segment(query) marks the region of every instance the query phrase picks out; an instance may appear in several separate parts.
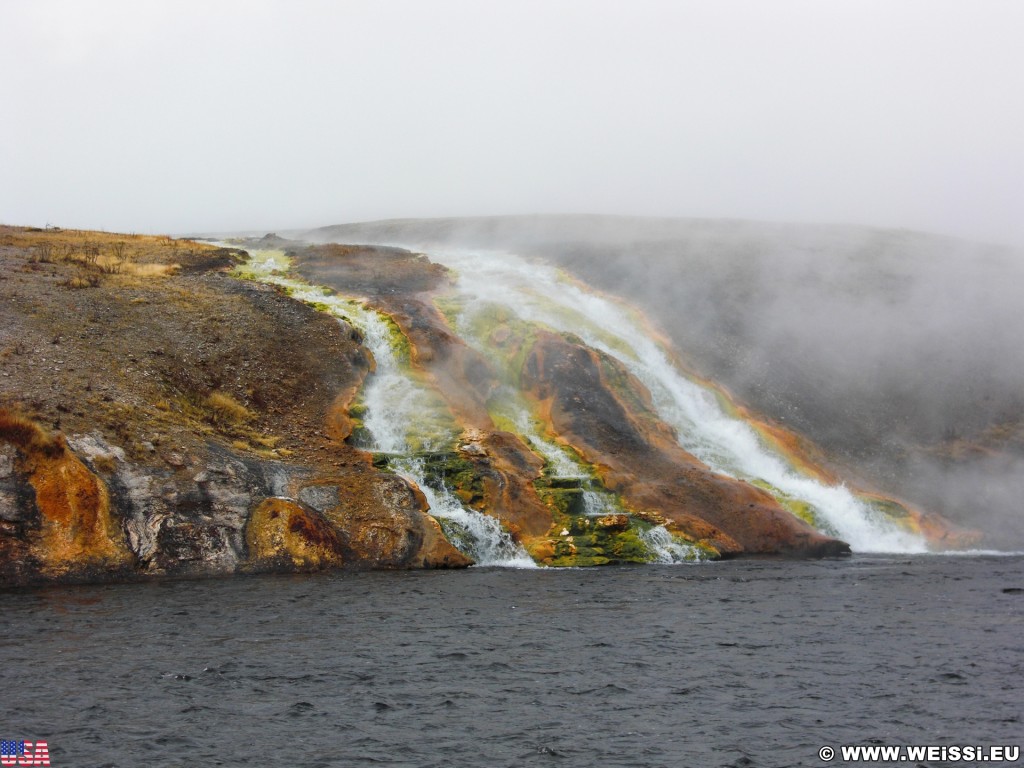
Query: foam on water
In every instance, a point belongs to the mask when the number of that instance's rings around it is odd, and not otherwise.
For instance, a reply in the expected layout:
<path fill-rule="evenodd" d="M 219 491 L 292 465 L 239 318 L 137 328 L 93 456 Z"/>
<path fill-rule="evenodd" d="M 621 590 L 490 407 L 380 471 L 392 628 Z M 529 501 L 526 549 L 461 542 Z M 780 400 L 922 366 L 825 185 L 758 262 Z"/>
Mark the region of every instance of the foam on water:
<path fill-rule="evenodd" d="M 937 551 L 931 554 L 944 556 L 967 557 L 1017 557 L 1024 556 L 1024 551 L 999 550 L 977 549 L 969 549 L 967 550 L 953 550 Z"/>

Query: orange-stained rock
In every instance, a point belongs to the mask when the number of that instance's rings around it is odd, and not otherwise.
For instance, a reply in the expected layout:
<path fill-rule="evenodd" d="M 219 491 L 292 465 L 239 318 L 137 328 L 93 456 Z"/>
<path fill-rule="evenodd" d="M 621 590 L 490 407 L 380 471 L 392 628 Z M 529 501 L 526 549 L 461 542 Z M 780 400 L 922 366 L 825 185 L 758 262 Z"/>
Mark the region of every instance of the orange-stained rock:
<path fill-rule="evenodd" d="M 250 564 L 256 567 L 278 570 L 283 566 L 293 567 L 297 570 L 316 570 L 341 566 L 344 562 L 342 543 L 337 533 L 319 513 L 295 500 L 282 498 L 267 498 L 252 512 L 246 527 L 246 541 Z"/>
<path fill-rule="evenodd" d="M 451 332 L 444 317 L 431 302 L 417 298 L 388 296 L 379 298 L 382 305 L 410 341 L 413 361 L 431 377 L 453 413 L 465 428 L 459 450 L 474 466 L 483 486 L 483 500 L 462 499 L 477 508 L 502 520 L 517 538 L 541 535 L 550 528 L 552 521 L 551 511 L 538 495 L 534 482 L 540 475 L 544 462 L 515 434 L 496 430 L 487 410 L 487 399 L 500 384 L 488 360 Z"/>
<path fill-rule="evenodd" d="M 544 563 L 553 560 L 556 555 L 556 548 L 559 542 L 555 539 L 541 538 L 534 541 L 527 545 L 527 549 L 532 558 L 539 563 Z"/>
<path fill-rule="evenodd" d="M 353 430 L 353 422 L 349 410 L 363 385 L 365 378 L 371 367 L 371 361 L 368 360 L 365 368 L 355 376 L 355 380 L 335 397 L 328 409 L 325 420 L 328 436 L 337 441 L 343 441 L 351 435 Z"/>
<path fill-rule="evenodd" d="M 596 519 L 595 523 L 597 527 L 610 531 L 624 531 L 630 526 L 630 520 L 628 516 L 624 514 L 612 514 L 602 516 Z"/>
<path fill-rule="evenodd" d="M 51 437 L 30 421 L 3 411 L 0 415 L 0 438 L 17 448 L 18 467 L 34 491 L 34 504 L 38 514 L 37 524 L 21 531 L 28 545 L 27 553 L 52 575 L 93 569 L 114 570 L 130 566 L 134 560 L 126 545 L 124 533 L 111 514 L 110 495 L 104 482 L 89 470 L 68 447 L 62 435 Z M 25 547 L 13 547 L 12 553 L 25 554 Z"/>
<path fill-rule="evenodd" d="M 529 538 L 547 533 L 552 524 L 552 511 L 539 497 L 534 482 L 541 474 L 544 462 L 527 447 L 519 437 L 506 431 L 486 432 L 479 443 L 486 452 L 486 456 L 467 456 L 476 466 L 484 487 L 484 510 L 505 522 L 517 537 Z"/>
<path fill-rule="evenodd" d="M 445 319 L 431 301 L 417 297 L 399 296 L 388 296 L 379 298 L 379 304 L 398 325 L 410 342 L 412 362 L 426 372 L 465 426 L 486 430 L 494 428 L 486 404 L 498 383 L 497 378 L 489 362 L 480 354 L 468 346 L 450 330 Z"/>
<path fill-rule="evenodd" d="M 409 567 L 464 567 L 472 564 L 471 560 L 458 551 L 444 536 L 435 520 L 426 511 L 428 505 L 420 490 L 399 476 L 377 472 L 370 464 L 350 467 L 346 474 L 319 478 L 306 484 L 298 495 L 317 510 L 338 534 L 344 548 L 347 564 L 368 567 L 404 568 Z"/>
<path fill-rule="evenodd" d="M 707 542 L 724 554 L 769 553 L 802 556 L 824 556 L 849 552 L 848 545 L 821 534 L 783 509 L 769 494 L 746 483 L 716 473 L 679 446 L 673 434 L 650 409 L 650 393 L 619 362 L 580 343 L 549 332 L 540 332 L 525 362 L 522 379 L 525 387 L 539 400 L 556 432 L 575 446 L 588 462 L 596 466 L 607 488 L 620 493 L 627 504 L 640 513 L 649 509 L 671 520 L 677 529 L 696 540 Z"/>
<path fill-rule="evenodd" d="M 426 568 L 461 568 L 475 564 L 473 560 L 455 548 L 445 536 L 438 522 L 432 515 L 425 515 L 423 540 L 419 552 L 410 565 Z"/>

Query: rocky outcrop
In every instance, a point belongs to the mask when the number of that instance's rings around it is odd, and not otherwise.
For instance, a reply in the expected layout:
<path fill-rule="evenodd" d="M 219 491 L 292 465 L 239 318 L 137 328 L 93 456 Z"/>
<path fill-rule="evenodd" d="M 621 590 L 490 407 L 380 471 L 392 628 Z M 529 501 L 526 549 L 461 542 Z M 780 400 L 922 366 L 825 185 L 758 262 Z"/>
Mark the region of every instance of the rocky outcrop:
<path fill-rule="evenodd" d="M 211 576 L 253 571 L 305 571 L 344 567 L 464 567 L 473 563 L 446 540 L 417 490 L 397 476 L 377 472 L 364 461 L 334 476 L 315 476 L 305 467 L 244 457 L 212 444 L 201 455 L 177 456 L 163 468 L 128 461 L 125 451 L 96 434 L 50 439 L 48 451 L 7 445 L 0 454 L 0 553 L 4 577 L 9 585 L 53 580 L 88 581 L 159 576 Z"/>
<path fill-rule="evenodd" d="M 546 533 L 554 523 L 551 510 L 539 497 L 536 484 L 541 475 L 543 461 L 524 444 L 521 438 L 511 433 L 499 431 L 491 431 L 486 433 L 466 434 L 458 449 L 474 464 L 477 474 L 482 480 L 485 506 L 508 524 L 513 533 L 526 540 Z M 478 446 L 480 450 L 472 450 L 470 446 Z"/>
<path fill-rule="evenodd" d="M 499 377 L 486 358 L 456 335 L 431 299 L 432 292 L 447 286 L 447 271 L 422 256 L 398 249 L 321 246 L 300 250 L 296 262 L 314 280 L 348 293 L 356 287 L 372 297 L 372 304 L 390 317 L 408 342 L 412 365 L 427 375 L 463 430 L 455 452 L 427 457 L 427 469 L 451 485 L 463 503 L 499 519 L 516 539 L 527 542 L 548 532 L 554 524 L 552 509 L 539 496 L 535 483 L 540 476 L 544 462 L 517 435 L 497 429 L 488 411 L 488 401 L 500 384 Z M 387 279 L 371 280 L 368 274 L 387 274 Z"/>
<path fill-rule="evenodd" d="M 292 567 L 304 570 L 338 567 L 344 564 L 343 548 L 339 535 L 320 514 L 294 499 L 275 497 L 266 499 L 258 505 L 249 518 L 246 529 L 246 542 L 250 563 L 256 568 L 274 571 Z"/>
<path fill-rule="evenodd" d="M 473 347 L 454 332 L 457 310 L 446 271 L 422 256 L 397 249 L 338 246 L 298 249 L 295 259 L 311 282 L 365 297 L 369 306 L 387 316 L 391 349 L 430 403 L 419 408 L 424 422 L 443 439 L 409 441 L 417 486 L 390 470 L 389 457 L 359 450 L 365 404 L 355 402 L 375 363 L 355 325 L 343 316 L 352 302 L 306 305 L 289 297 L 297 281 L 271 286 L 235 280 L 222 272 L 240 259 L 238 251 L 197 246 L 182 254 L 161 241 L 137 246 L 161 270 L 113 273 L 81 289 L 66 280 L 69 262 L 41 269 L 17 243 L 7 249 L 0 227 L 0 257 L 17 277 L 0 282 L 0 360 L 0 576 L 5 584 L 353 568 L 465 567 L 473 562 L 446 538 L 475 551 L 431 516 L 424 491 L 449 491 L 466 506 L 491 516 L 542 565 L 571 566 L 650 561 L 670 550 L 681 558 L 749 554 L 825 557 L 849 552 L 845 544 L 815 531 L 780 494 L 717 474 L 680 447 L 676 434 L 658 418 L 647 391 L 621 363 L 570 336 L 557 334 L 498 309 L 474 317 Z M 815 471 L 813 455 L 793 442 L 794 464 Z M 292 249 L 294 245 L 275 237 L 260 244 Z M 926 518 L 899 507 L 923 531 Z M 501 408 L 505 397 L 514 397 L 513 416 Z M 557 443 L 566 454 L 564 461 L 548 450 Z"/>
<path fill-rule="evenodd" d="M 0 437 L 16 450 L 6 450 L 0 463 L 0 479 L 3 526 L 0 531 L 5 541 L 0 549 L 5 556 L 1 571 L 12 581 L 28 579 L 37 574 L 53 580 L 83 580 L 106 574 L 120 575 L 132 567 L 133 557 L 126 545 L 124 532 L 118 522 L 106 484 L 70 450 L 62 436 L 50 436 L 30 421 L 0 410 Z"/>
<path fill-rule="evenodd" d="M 576 341 L 571 343 L 553 334 L 515 327 L 512 318 L 497 318 L 490 340 L 509 360 L 525 360 L 524 369 L 512 375 L 539 400 L 542 421 L 597 469 L 602 486 L 619 495 L 639 520 L 667 524 L 685 539 L 722 554 L 763 553 L 816 556 L 847 553 L 847 545 L 820 534 L 777 504 L 768 492 L 714 473 L 679 447 L 673 432 L 654 415 L 648 392 L 618 363 Z M 614 561 L 602 550 L 598 556 L 580 556 L 579 547 L 567 548 L 558 534 L 577 523 L 571 489 L 551 489 L 539 484 L 544 463 L 517 435 L 497 430 L 489 411 L 489 401 L 504 381 L 490 361 L 455 335 L 431 297 L 446 286 L 444 275 L 422 257 L 385 248 L 364 248 L 361 260 L 348 246 L 340 258 L 327 259 L 328 245 L 299 251 L 298 265 L 313 282 L 324 283 L 343 291 L 355 283 L 366 289 L 374 306 L 390 315 L 409 342 L 412 362 L 427 374 L 465 430 L 457 455 L 434 457 L 464 503 L 500 518 L 540 561 L 555 564 L 585 564 Z M 366 264 L 386 263 L 392 272 L 385 285 L 372 290 L 365 277 Z"/>

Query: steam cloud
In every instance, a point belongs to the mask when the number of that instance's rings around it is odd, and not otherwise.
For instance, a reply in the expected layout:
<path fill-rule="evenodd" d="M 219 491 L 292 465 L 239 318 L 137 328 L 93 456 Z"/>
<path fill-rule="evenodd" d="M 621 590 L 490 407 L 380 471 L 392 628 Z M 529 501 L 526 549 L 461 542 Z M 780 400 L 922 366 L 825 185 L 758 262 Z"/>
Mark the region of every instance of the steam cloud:
<path fill-rule="evenodd" d="M 1018 342 L 1024 333 L 1019 307 L 1019 286 L 1024 284 L 1024 254 L 1012 249 L 899 230 L 721 221 L 597 217 L 508 217 L 471 219 L 401 220 L 325 228 L 301 234 L 304 238 L 414 245 L 429 250 L 431 244 L 515 250 L 559 263 L 591 283 L 641 305 L 700 371 L 719 381 L 754 408 L 807 435 L 829 452 L 851 477 L 989 533 L 1000 545 L 1020 546 L 1024 539 L 1020 501 L 1024 493 L 1024 349 Z"/>

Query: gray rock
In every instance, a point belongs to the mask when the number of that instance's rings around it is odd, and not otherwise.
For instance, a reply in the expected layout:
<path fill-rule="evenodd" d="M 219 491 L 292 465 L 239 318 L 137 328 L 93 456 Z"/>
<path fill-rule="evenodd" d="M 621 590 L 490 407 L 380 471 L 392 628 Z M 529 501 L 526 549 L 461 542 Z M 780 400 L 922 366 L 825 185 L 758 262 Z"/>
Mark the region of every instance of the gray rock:
<path fill-rule="evenodd" d="M 3 443 L 0 447 L 0 480 L 4 480 L 13 476 L 14 472 L 14 461 L 16 453 L 15 449 L 11 446 Z"/>
<path fill-rule="evenodd" d="M 68 444 L 78 455 L 91 461 L 98 458 L 113 459 L 123 463 L 126 459 L 126 454 L 124 450 L 107 442 L 103 435 L 97 431 L 89 434 L 70 436 L 67 440 Z"/>
<path fill-rule="evenodd" d="M 340 503 L 340 491 L 337 486 L 329 485 L 313 485 L 302 488 L 299 492 L 299 500 L 321 513 L 337 507 Z"/>

